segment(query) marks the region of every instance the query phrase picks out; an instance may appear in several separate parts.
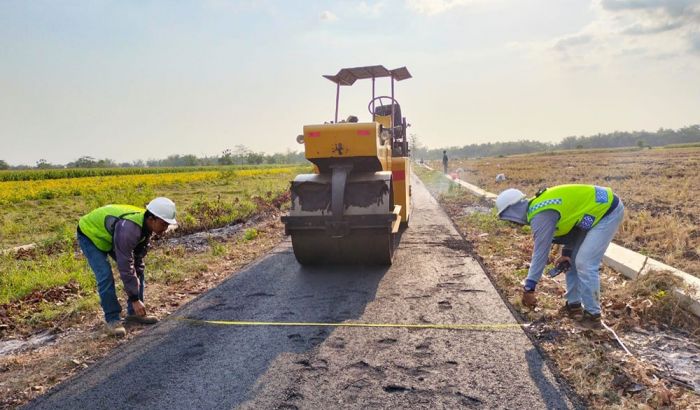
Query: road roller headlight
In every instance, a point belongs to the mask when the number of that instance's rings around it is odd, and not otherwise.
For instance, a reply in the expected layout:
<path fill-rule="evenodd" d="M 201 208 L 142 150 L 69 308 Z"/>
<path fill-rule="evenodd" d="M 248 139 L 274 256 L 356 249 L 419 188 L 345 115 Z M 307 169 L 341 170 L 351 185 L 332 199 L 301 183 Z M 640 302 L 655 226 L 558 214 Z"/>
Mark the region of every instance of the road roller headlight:
<path fill-rule="evenodd" d="M 304 144 L 304 136 L 305 135 L 301 134 L 296 137 L 296 140 L 299 145 L 300 144 Z"/>

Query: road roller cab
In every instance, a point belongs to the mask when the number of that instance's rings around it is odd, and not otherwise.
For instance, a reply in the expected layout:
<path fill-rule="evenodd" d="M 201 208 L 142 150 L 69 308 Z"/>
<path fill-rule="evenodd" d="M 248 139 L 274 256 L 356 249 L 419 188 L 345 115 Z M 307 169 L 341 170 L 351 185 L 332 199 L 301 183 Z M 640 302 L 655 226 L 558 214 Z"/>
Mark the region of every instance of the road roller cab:
<path fill-rule="evenodd" d="M 401 114 L 401 107 L 394 95 L 394 82 L 412 78 L 406 67 L 389 70 L 382 66 L 343 68 L 335 75 L 323 75 L 336 85 L 335 120 L 322 124 L 306 125 L 297 141 L 304 145 L 305 157 L 315 165 L 315 173 L 299 175 L 291 184 L 291 208 L 288 216 L 282 218 L 286 233 L 291 236 L 295 256 L 301 264 L 339 263 L 344 264 L 392 264 L 394 239 L 401 225 L 407 226 L 410 218 L 410 175 L 409 148 L 406 129 L 409 125 Z M 352 86 L 359 79 L 372 79 L 372 95 L 368 105 L 371 122 L 360 122 L 353 116 L 346 121 L 337 121 L 341 86 Z M 392 94 L 379 96 L 375 94 L 376 79 L 389 78 Z"/>

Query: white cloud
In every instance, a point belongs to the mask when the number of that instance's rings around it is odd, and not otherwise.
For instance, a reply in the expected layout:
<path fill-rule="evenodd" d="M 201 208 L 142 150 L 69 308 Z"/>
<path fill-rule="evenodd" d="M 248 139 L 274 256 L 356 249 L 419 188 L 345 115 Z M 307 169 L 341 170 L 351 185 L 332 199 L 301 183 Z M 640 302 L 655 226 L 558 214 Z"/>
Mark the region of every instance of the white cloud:
<path fill-rule="evenodd" d="M 365 1 L 361 1 L 358 6 L 357 9 L 361 14 L 366 15 L 373 17 L 379 17 L 382 13 L 385 6 L 384 1 L 377 1 L 371 4 Z"/>
<path fill-rule="evenodd" d="M 536 55 L 548 54 L 572 67 L 609 65 L 621 59 L 635 59 L 664 60 L 696 56 L 700 54 L 700 0 L 595 0 L 592 5 L 595 15 L 594 20 L 580 30 L 543 42 L 510 44 L 514 48 L 527 50 Z"/>
<path fill-rule="evenodd" d="M 691 49 L 692 52 L 696 54 L 700 55 L 700 32 L 695 32 L 690 35 Z"/>
<path fill-rule="evenodd" d="M 467 0 L 406 0 L 406 4 L 408 8 L 420 14 L 432 15 L 439 14 L 456 7 L 465 5 L 471 1 Z"/>
<path fill-rule="evenodd" d="M 322 21 L 326 21 L 330 22 L 338 20 L 338 18 L 333 12 L 326 10 L 322 12 L 321 13 L 319 17 Z"/>
<path fill-rule="evenodd" d="M 558 39 L 553 47 L 556 49 L 564 52 L 571 48 L 572 48 L 588 44 L 592 41 L 594 37 L 590 34 L 584 33 L 576 33 L 578 34 L 571 35 L 564 37 Z"/>

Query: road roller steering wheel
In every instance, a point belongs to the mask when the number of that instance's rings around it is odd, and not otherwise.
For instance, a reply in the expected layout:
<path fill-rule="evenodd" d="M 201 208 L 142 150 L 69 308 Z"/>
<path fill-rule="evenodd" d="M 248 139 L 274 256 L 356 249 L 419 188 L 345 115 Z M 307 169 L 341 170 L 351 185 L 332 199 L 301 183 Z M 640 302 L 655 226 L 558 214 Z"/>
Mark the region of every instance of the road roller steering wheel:
<path fill-rule="evenodd" d="M 398 101 L 393 98 L 390 96 L 379 96 L 374 98 L 369 102 L 368 107 L 369 112 L 371 115 L 375 115 L 374 110 L 376 105 L 375 101 L 379 101 L 380 106 L 384 106 L 383 99 L 387 99 L 390 103 L 397 104 L 398 106 Z"/>

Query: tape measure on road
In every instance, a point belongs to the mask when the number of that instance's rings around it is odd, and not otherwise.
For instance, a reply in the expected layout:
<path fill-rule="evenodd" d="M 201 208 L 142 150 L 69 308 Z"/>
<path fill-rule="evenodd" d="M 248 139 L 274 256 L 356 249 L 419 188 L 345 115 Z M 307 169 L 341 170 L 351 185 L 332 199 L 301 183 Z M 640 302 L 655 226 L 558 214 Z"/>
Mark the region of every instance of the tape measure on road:
<path fill-rule="evenodd" d="M 266 326 L 309 327 L 352 327 L 375 328 L 402 328 L 425 329 L 471 330 L 480 331 L 499 330 L 503 330 L 527 327 L 529 324 L 507 323 L 467 324 L 402 324 L 380 323 L 363 323 L 347 322 L 335 323 L 313 322 L 273 322 L 251 321 L 237 321 L 209 320 L 195 319 L 183 317 L 173 317 L 177 320 L 198 324 L 224 325 L 233 326 Z"/>

